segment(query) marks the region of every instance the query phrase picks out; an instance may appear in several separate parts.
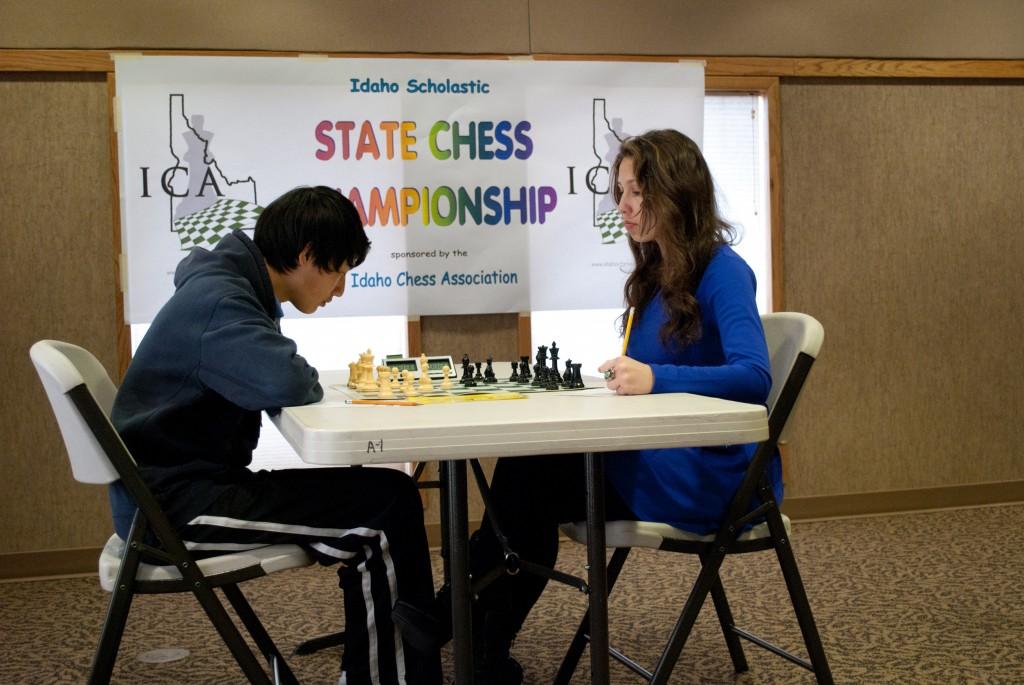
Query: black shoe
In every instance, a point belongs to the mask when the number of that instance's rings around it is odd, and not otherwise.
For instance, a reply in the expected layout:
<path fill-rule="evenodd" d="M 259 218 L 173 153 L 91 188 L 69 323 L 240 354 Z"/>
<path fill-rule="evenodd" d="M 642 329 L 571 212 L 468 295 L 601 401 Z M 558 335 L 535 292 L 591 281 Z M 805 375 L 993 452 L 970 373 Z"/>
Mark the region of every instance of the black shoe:
<path fill-rule="evenodd" d="M 403 600 L 398 600 L 393 607 L 391 618 L 401 634 L 403 641 L 419 652 L 427 652 L 436 651 L 451 638 L 451 630 L 449 625 L 447 638 L 443 636 L 441 627 L 436 617 L 429 612 L 422 610 Z"/>
<path fill-rule="evenodd" d="M 477 685 L 521 685 L 524 677 L 524 671 L 521 665 L 513 658 L 506 654 L 505 656 L 493 659 L 484 658 L 483 663 L 478 665 L 474 670 L 474 680 Z"/>

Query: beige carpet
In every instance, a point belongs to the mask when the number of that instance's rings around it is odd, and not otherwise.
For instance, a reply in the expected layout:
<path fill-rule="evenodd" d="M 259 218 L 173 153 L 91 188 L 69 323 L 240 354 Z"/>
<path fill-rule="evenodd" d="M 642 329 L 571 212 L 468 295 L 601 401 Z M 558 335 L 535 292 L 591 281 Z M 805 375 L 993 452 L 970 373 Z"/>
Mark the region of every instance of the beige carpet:
<path fill-rule="evenodd" d="M 793 537 L 796 554 L 837 683 L 896 684 L 1024 683 L 1024 598 L 1024 504 L 882 517 L 794 523 Z M 84 683 L 108 598 L 92 577 L 0 584 L 0 684 Z M 122 683 L 241 683 L 245 680 L 194 601 L 182 596 L 147 596 L 135 600 L 113 680 Z M 697 568 L 689 556 L 636 551 L 611 599 L 611 643 L 652 666 Z M 341 603 L 334 570 L 314 567 L 250 582 L 243 587 L 281 648 L 288 651 L 300 640 L 341 627 Z M 800 636 L 772 553 L 728 559 L 722 575 L 738 623 L 787 647 L 802 649 Z M 749 644 L 746 648 L 751 672 L 735 676 L 711 607 L 706 607 L 673 675 L 672 683 L 812 683 L 812 675 Z M 550 585 L 513 649 L 525 667 L 527 683 L 550 683 L 566 645 L 584 608 L 584 596 L 566 587 Z M 337 648 L 309 656 L 289 660 L 302 683 L 336 683 L 339 655 Z M 186 648 L 190 654 L 185 660 L 157 665 L 139 661 L 141 654 L 164 648 Z M 583 574 L 583 548 L 564 542 L 559 567 Z M 613 663 L 613 683 L 638 682 L 634 675 Z M 573 682 L 589 682 L 585 663 Z M 446 674 L 452 672 L 449 648 L 445 653 Z"/>

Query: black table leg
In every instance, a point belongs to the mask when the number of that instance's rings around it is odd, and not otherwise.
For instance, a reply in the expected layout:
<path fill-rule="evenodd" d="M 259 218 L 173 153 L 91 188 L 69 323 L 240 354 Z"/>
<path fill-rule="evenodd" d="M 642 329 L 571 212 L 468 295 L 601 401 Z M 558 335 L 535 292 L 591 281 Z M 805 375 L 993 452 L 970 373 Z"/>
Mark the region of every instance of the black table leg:
<path fill-rule="evenodd" d="M 441 464 L 442 478 L 446 484 L 447 501 L 449 572 L 452 596 L 452 612 L 455 667 L 455 681 L 460 685 L 471 685 L 473 681 L 473 662 L 470 585 L 468 566 L 468 547 L 467 474 L 465 461 L 448 461 Z"/>
<path fill-rule="evenodd" d="M 604 456 L 600 453 L 586 452 L 585 459 L 587 508 L 588 572 L 590 615 L 591 682 L 596 685 L 607 685 L 609 680 L 608 626 L 607 615 L 607 580 L 605 560 L 605 512 L 604 489 Z"/>

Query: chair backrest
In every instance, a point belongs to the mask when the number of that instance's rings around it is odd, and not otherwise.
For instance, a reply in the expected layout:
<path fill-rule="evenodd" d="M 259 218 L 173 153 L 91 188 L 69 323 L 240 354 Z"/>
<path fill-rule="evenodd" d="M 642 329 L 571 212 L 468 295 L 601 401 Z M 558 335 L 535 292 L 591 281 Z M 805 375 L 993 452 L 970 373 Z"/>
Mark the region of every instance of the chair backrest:
<path fill-rule="evenodd" d="M 769 395 L 767 406 L 770 418 L 776 414 L 776 408 L 784 389 L 788 388 L 793 394 L 783 408 L 787 416 L 774 416 L 780 430 L 793 406 L 801 388 L 810 364 L 818 356 L 824 337 L 824 329 L 816 319 L 809 315 L 796 312 L 777 312 L 762 315 L 761 319 L 765 334 L 769 355 L 773 382 Z M 799 378 L 791 378 L 801 356 L 805 356 L 804 363 L 797 370 Z"/>
<path fill-rule="evenodd" d="M 75 479 L 85 483 L 106 484 L 117 480 L 119 475 L 90 427 L 68 393 L 79 386 L 84 386 L 108 420 L 116 392 L 116 388 L 105 369 L 93 355 L 83 348 L 64 342 L 43 339 L 31 346 L 30 355 L 58 422 L 70 460 Z"/>

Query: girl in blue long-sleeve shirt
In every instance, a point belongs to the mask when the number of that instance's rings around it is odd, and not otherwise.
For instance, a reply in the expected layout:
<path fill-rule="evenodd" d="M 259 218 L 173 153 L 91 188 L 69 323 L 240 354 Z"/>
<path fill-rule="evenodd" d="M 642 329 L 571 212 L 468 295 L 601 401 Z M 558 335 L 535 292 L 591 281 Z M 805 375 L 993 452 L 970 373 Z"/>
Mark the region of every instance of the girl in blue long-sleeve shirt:
<path fill-rule="evenodd" d="M 609 389 L 621 394 L 688 392 L 751 403 L 766 403 L 771 383 L 768 354 L 755 299 L 755 278 L 747 264 L 729 247 L 732 229 L 718 214 L 712 177 L 696 143 L 677 131 L 659 129 L 624 141 L 613 167 L 614 193 L 637 265 L 625 286 L 625 301 L 636 313 L 626 354 L 601 364 Z M 664 522 L 700 534 L 714 530 L 738 486 L 756 445 L 734 445 L 712 448 L 642 450 L 612 454 L 607 457 L 606 518 Z M 583 519 L 585 502 L 582 455 L 499 459 L 491 486 L 494 513 L 510 545 L 522 558 L 553 567 L 558 549 L 558 523 Z M 523 574 L 502 576 L 480 593 L 474 626 L 480 625 L 477 682 L 512 685 L 522 682 L 523 670 L 510 655 L 510 644 L 547 582 L 542 576 Z M 472 565 L 477 578 L 501 561 L 501 547 L 487 524 L 474 535 L 471 546 Z M 782 500 L 780 469 L 777 458 L 771 469 L 777 499 Z"/>

